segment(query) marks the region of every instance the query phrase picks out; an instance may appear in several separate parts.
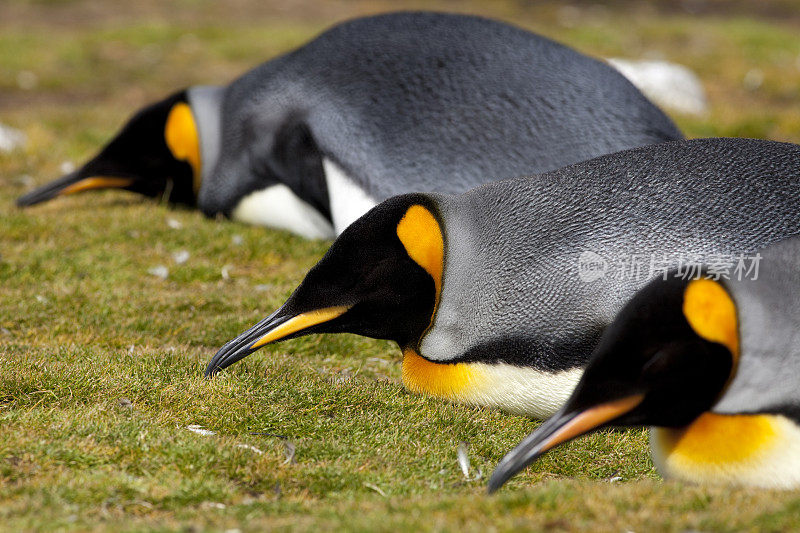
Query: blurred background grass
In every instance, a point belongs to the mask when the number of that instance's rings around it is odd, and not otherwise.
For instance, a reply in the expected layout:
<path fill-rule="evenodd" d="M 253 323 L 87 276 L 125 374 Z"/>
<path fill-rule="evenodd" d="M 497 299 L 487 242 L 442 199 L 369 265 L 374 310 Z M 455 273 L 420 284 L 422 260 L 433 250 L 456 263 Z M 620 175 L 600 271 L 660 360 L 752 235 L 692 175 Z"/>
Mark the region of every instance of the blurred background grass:
<path fill-rule="evenodd" d="M 596 57 L 669 60 L 689 67 L 700 77 L 709 97 L 705 116 L 671 115 L 689 136 L 743 136 L 800 142 L 800 1 L 535 2 L 531 1 L 453 2 L 194 0 L 164 1 L 4 0 L 0 4 L 0 122 L 25 132 L 27 146 L 0 157 L 0 530 L 118 529 L 392 529 L 735 530 L 787 530 L 800 526 L 798 493 L 693 487 L 658 480 L 649 461 L 644 431 L 601 433 L 558 450 L 514 480 L 498 497 L 484 497 L 484 480 L 501 456 L 535 425 L 524 418 L 422 398 L 406 393 L 399 382 L 398 350 L 390 344 L 351 336 L 316 336 L 268 347 L 210 383 L 200 378 L 205 363 L 218 346 L 278 306 L 328 246 L 278 232 L 217 221 L 117 192 L 75 196 L 23 212 L 13 208 L 13 198 L 91 155 L 138 108 L 184 86 L 201 83 L 226 83 L 264 60 L 299 45 L 339 20 L 390 10 L 428 8 L 488 15 L 534 30 Z M 458 442 L 470 442 L 471 477 L 467 480 L 456 463 Z M 186 429 L 195 423 L 218 432 L 206 437 Z M 148 273 L 160 265 L 169 271 L 166 280 Z M 190 252 L 183 264 L 173 254 Z"/>

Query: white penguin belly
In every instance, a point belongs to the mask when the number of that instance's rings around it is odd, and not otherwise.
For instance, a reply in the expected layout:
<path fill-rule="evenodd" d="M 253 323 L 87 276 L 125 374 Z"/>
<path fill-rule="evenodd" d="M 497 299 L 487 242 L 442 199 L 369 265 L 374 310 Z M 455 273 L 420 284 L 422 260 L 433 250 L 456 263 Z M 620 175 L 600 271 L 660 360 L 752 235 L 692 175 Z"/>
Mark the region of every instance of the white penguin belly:
<path fill-rule="evenodd" d="M 243 198 L 232 212 L 232 219 L 246 223 L 286 230 L 309 239 L 334 239 L 336 234 L 332 225 L 322 214 L 309 204 L 301 199 L 284 184 L 276 184 L 263 189 L 255 191 Z"/>
<path fill-rule="evenodd" d="M 331 217 L 333 221 L 333 227 L 336 235 L 340 235 L 349 225 L 375 206 L 378 202 L 370 196 L 358 185 L 336 164 L 327 158 L 323 158 L 323 166 L 328 192 Z"/>
<path fill-rule="evenodd" d="M 650 437 L 653 461 L 664 477 L 670 477 L 703 484 L 723 484 L 770 488 L 788 489 L 800 487 L 800 429 L 791 419 L 778 415 L 723 415 L 711 413 L 705 413 L 684 429 L 652 428 Z"/>
<path fill-rule="evenodd" d="M 474 405 L 496 407 L 508 412 L 543 419 L 555 413 L 568 399 L 583 372 L 581 367 L 558 372 L 550 372 L 505 364 L 471 363 L 458 363 L 452 364 L 431 362 L 410 350 L 405 350 L 402 369 L 403 383 L 409 390 Z"/>

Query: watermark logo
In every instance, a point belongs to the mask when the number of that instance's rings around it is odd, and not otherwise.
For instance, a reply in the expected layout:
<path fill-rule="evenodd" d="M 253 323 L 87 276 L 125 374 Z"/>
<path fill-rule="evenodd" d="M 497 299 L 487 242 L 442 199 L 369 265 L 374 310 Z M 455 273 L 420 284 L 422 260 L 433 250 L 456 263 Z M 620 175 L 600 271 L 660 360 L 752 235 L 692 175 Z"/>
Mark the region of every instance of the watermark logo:
<path fill-rule="evenodd" d="M 702 277 L 715 280 L 757 280 L 762 257 L 759 252 L 754 255 L 727 255 L 711 254 L 703 256 L 699 255 L 635 254 L 623 254 L 613 258 L 606 258 L 592 251 L 583 251 L 578 258 L 578 274 L 581 281 L 589 283 L 600 279 L 611 279 L 629 281 L 645 281 L 658 277 L 666 280 L 670 276 L 686 280 L 698 279 Z"/>
<path fill-rule="evenodd" d="M 604 278 L 608 269 L 608 262 L 597 253 L 590 251 L 585 251 L 580 254 L 578 261 L 578 272 L 580 279 L 584 282 L 590 282 Z"/>

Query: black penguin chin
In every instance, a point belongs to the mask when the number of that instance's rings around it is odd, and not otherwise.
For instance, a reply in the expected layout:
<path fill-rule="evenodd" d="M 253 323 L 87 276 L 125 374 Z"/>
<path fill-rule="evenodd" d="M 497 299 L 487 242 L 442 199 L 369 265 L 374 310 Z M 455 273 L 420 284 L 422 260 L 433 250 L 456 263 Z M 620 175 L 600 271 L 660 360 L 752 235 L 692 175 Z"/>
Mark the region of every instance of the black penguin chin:
<path fill-rule="evenodd" d="M 640 415 L 632 419 L 631 425 L 646 425 L 677 428 L 686 426 L 696 419 L 699 415 L 711 409 L 724 391 L 732 369 L 732 358 L 728 349 L 719 344 L 707 342 L 705 349 L 698 348 L 696 344 L 694 349 L 683 354 L 687 361 L 683 364 L 674 364 L 667 375 L 661 376 L 656 385 L 656 389 L 650 392 L 641 406 L 639 413 L 630 413 L 630 415 Z"/>
<path fill-rule="evenodd" d="M 164 166 L 169 167 L 170 174 L 162 175 L 164 169 L 160 168 L 155 170 L 146 177 L 137 177 L 135 182 L 126 189 L 144 196 L 164 201 L 173 204 L 193 207 L 197 206 L 197 199 L 193 189 L 192 172 L 191 166 L 187 163 L 179 161 L 173 161 Z"/>
<path fill-rule="evenodd" d="M 631 426 L 684 427 L 713 406 L 724 391 L 732 371 L 733 356 L 725 346 L 702 338 L 696 335 L 679 312 L 650 316 L 648 320 L 657 320 L 670 337 L 661 337 L 656 328 L 647 329 L 636 323 L 615 323 L 606 332 L 604 339 L 593 356 L 568 405 L 578 409 L 600 404 L 616 397 L 643 394 L 645 398 L 638 406 L 614 421 L 614 425 Z M 630 333 L 626 336 L 618 335 L 616 341 L 608 341 L 615 331 Z M 670 326 L 665 323 L 668 319 L 676 321 Z"/>
<path fill-rule="evenodd" d="M 416 349 L 424 333 L 431 324 L 435 303 L 435 285 L 430 275 L 406 256 L 404 260 L 386 262 L 381 266 L 392 265 L 392 269 L 384 269 L 372 273 L 387 284 L 376 287 L 342 288 L 342 279 L 331 279 L 329 286 L 325 287 L 324 292 L 333 290 L 340 298 L 320 297 L 322 290 L 314 291 L 318 278 L 314 277 L 314 285 L 304 281 L 290 300 L 292 309 L 301 309 L 305 312 L 344 304 L 351 308 L 339 318 L 315 326 L 303 333 L 351 333 L 371 338 L 394 341 L 402 348 L 408 347 Z M 354 299 L 356 304 L 350 304 Z"/>

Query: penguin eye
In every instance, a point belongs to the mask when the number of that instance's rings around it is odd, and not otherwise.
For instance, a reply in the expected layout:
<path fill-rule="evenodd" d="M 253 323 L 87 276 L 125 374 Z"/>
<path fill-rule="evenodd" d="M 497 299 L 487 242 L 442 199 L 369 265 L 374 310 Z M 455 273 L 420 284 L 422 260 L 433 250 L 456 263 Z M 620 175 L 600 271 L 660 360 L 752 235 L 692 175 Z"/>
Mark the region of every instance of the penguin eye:
<path fill-rule="evenodd" d="M 709 365 L 713 364 L 713 358 L 709 351 L 708 345 L 700 341 L 690 340 L 673 341 L 663 346 L 654 353 L 642 367 L 641 378 L 644 382 L 652 384 L 661 384 L 680 385 L 690 381 L 699 374 L 702 374 Z"/>
<path fill-rule="evenodd" d="M 652 378 L 661 376 L 670 369 L 671 365 L 672 355 L 670 352 L 670 346 L 659 349 L 653 349 L 642 368 L 641 375 L 644 380 L 648 381 Z"/>

